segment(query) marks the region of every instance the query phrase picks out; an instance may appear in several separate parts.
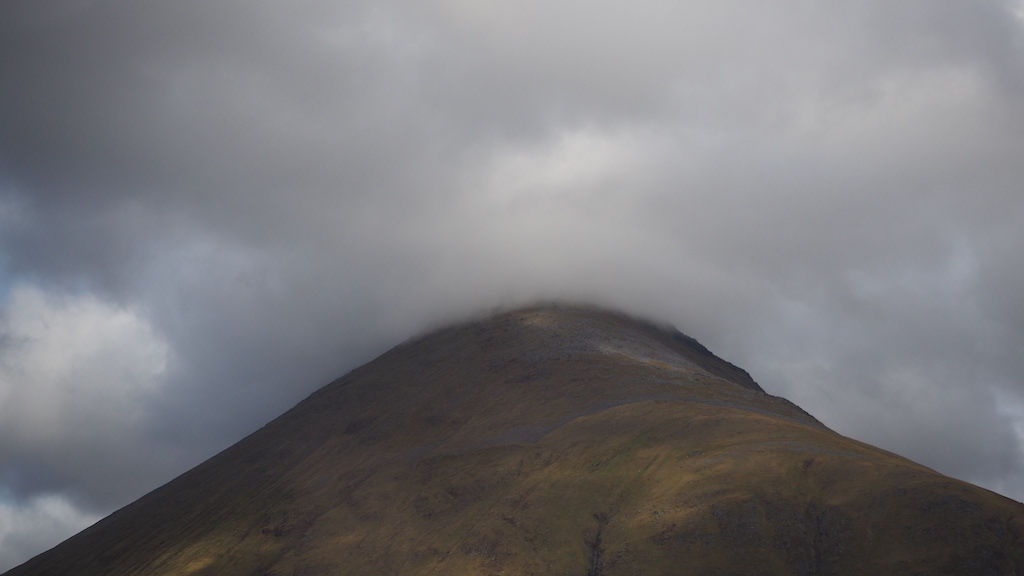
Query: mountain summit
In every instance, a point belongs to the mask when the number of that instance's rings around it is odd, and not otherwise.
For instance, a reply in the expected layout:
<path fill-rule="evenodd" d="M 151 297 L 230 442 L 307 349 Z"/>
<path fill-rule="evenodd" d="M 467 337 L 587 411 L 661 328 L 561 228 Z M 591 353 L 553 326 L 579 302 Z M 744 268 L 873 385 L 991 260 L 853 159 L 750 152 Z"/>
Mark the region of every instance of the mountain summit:
<path fill-rule="evenodd" d="M 1024 575 L 1024 505 L 938 473 L 893 454 L 838 435 L 788 401 L 767 394 L 746 374 L 680 332 L 603 310 L 577 306 L 539 306 L 446 328 L 404 343 L 327 386 L 237 444 L 47 552 L 10 571 L 7 575 L 247 575 L 278 576 L 417 574 L 686 575 Z"/>

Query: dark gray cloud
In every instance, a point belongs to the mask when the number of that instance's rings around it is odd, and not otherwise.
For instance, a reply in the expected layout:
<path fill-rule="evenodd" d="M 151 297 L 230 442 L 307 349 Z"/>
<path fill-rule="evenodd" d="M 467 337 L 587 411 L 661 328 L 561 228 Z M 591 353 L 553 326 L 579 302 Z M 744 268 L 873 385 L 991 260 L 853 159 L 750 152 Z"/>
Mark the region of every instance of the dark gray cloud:
<path fill-rule="evenodd" d="M 458 0 L 355 2 L 14 0 L 0 8 L 0 542 L 0 563 L 13 564 L 221 449 L 325 383 L 420 330 L 478 311 L 544 298 L 584 299 L 675 323 L 838 430 L 1019 499 L 1024 498 L 1024 275 L 1018 261 L 1024 242 L 1024 83 L 1024 7 L 1018 2 L 856 0 L 836 7 L 792 0 L 598 3 L 575 0 L 477 3 Z"/>

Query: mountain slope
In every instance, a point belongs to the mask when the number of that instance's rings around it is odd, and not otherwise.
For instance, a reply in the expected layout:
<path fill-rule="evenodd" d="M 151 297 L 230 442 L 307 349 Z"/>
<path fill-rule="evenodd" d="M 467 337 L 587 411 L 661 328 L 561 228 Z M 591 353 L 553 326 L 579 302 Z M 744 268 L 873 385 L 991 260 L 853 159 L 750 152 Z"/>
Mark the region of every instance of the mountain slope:
<path fill-rule="evenodd" d="M 324 388 L 241 442 L 8 574 L 148 574 L 306 575 L 327 574 L 888 574 L 1024 574 L 1024 505 L 942 475 L 895 455 L 835 434 L 788 401 L 765 394 L 749 376 L 680 333 L 590 307 L 548 306 L 515 311 L 441 330 L 399 346 Z"/>

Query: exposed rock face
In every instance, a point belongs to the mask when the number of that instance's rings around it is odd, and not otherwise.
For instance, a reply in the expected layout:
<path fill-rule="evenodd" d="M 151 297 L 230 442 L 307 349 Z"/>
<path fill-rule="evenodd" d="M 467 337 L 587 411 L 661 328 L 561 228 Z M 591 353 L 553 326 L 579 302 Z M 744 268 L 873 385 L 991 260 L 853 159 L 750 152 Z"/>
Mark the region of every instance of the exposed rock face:
<path fill-rule="evenodd" d="M 511 312 L 442 330 L 403 344 L 317 392 L 278 419 L 203 464 L 8 574 L 148 575 L 495 574 L 617 575 L 622 574 L 793 575 L 900 574 L 1024 575 L 1024 505 L 942 475 L 897 456 L 835 434 L 788 401 L 765 394 L 749 375 L 677 332 L 591 308 L 548 306 Z"/>

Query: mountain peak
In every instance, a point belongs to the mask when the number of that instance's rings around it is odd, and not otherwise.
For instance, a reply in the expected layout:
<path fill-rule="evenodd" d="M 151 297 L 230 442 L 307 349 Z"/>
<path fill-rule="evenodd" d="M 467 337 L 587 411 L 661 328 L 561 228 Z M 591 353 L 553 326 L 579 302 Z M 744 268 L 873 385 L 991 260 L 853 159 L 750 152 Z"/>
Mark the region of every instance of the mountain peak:
<path fill-rule="evenodd" d="M 480 344 L 485 340 L 495 341 L 505 355 L 513 355 L 525 346 L 534 350 L 544 350 L 547 355 L 581 354 L 585 356 L 603 355 L 615 358 L 618 362 L 635 363 L 685 372 L 698 370 L 751 390 L 763 391 L 745 371 L 717 357 L 696 340 L 683 334 L 670 325 L 659 325 L 650 321 L 631 317 L 622 313 L 587 305 L 573 304 L 545 304 L 509 311 L 448 329 L 473 333 Z M 514 346 L 504 335 L 519 339 Z M 423 339 L 435 338 L 440 335 L 432 332 Z"/>
<path fill-rule="evenodd" d="M 206 574 L 285 576 L 295 574 L 573 574 L 577 575 L 656 574 L 1024 574 L 1024 506 L 832 432 L 787 400 L 766 394 L 747 374 L 674 329 L 588 306 L 544 305 L 510 311 L 437 330 L 404 343 L 327 386 L 242 441 L 51 550 L 7 573 L 13 576 L 74 573 L 79 575 Z"/>
<path fill-rule="evenodd" d="M 823 428 L 819 422 L 785 399 L 767 395 L 746 372 L 712 354 L 698 342 L 674 329 L 612 311 L 585 305 L 545 304 L 509 311 L 443 328 L 412 339 L 320 391 L 307 401 L 314 405 L 329 397 L 334 399 L 329 404 L 358 404 L 346 386 L 363 381 L 363 370 L 378 372 L 377 389 L 392 391 L 387 401 L 394 412 L 408 418 L 422 414 L 423 423 L 413 425 L 420 435 L 430 435 L 441 421 L 439 433 L 452 436 L 437 439 L 438 446 L 446 446 L 460 438 L 477 438 L 490 433 L 507 441 L 534 440 L 558 426 L 585 414 L 635 402 L 686 401 L 766 413 L 802 424 Z"/>

